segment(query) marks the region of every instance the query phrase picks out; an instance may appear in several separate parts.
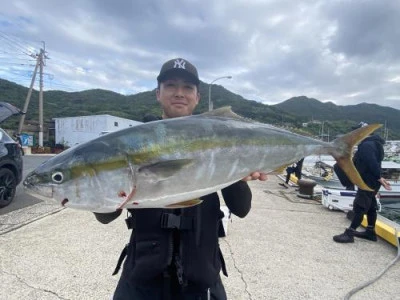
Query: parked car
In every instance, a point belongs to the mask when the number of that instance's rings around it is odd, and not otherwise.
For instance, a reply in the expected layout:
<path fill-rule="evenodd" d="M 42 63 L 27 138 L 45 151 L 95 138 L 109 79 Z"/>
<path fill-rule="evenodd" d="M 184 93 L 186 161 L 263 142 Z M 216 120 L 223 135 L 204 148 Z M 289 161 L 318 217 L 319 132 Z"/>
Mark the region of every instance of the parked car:
<path fill-rule="evenodd" d="M 0 127 L 0 208 L 7 206 L 12 202 L 15 196 L 17 185 L 22 181 L 23 163 L 21 145 L 13 139 Z M 23 113 L 19 109 L 8 103 L 0 102 L 0 124 L 2 122 L 11 116 Z"/>

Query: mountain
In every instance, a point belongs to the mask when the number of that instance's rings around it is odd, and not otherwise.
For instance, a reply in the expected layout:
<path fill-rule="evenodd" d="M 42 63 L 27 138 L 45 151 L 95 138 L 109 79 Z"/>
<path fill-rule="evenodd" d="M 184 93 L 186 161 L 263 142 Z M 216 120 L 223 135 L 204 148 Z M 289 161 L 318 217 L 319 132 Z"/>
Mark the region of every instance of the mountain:
<path fill-rule="evenodd" d="M 369 123 L 386 123 L 389 129 L 389 139 L 400 139 L 400 111 L 395 109 L 372 104 L 362 104 L 350 106 L 338 106 L 331 102 L 325 103 L 304 96 L 292 98 L 275 105 L 267 105 L 254 101 L 245 99 L 241 96 L 233 93 L 219 85 L 212 85 L 212 98 L 215 108 L 225 106 L 231 106 L 233 111 L 243 116 L 262 122 L 287 127 L 291 130 L 306 134 L 321 135 L 321 129 L 333 137 L 338 134 L 342 134 L 349 131 L 352 126 L 362 121 Z M 53 118 L 101 114 L 108 114 L 129 119 L 141 121 L 146 114 L 161 115 L 161 110 L 156 100 L 155 89 L 133 95 L 126 96 L 110 91 L 99 89 L 93 89 L 79 92 L 49 91 L 43 92 L 43 117 L 45 123 L 50 123 Z M 9 81 L 0 79 L 0 101 L 10 102 L 19 108 L 23 109 L 29 89 Z M 39 91 L 33 90 L 26 116 L 26 123 L 37 124 L 38 116 L 38 105 Z M 199 104 L 195 111 L 195 115 L 208 110 L 208 103 L 209 85 L 201 82 L 199 87 L 201 99 Z M 2 127 L 14 130 L 18 127 L 18 118 L 5 122 Z M 308 127 L 302 127 L 302 123 L 308 123 Z M 379 134 L 385 134 L 382 130 Z"/>
<path fill-rule="evenodd" d="M 315 99 L 302 96 L 300 97 L 294 97 L 287 100 L 274 106 L 288 113 L 294 114 L 300 117 L 304 117 L 310 119 L 329 120 L 331 121 L 339 119 L 337 118 L 351 120 L 356 122 L 365 121 L 383 123 L 391 121 L 388 125 L 396 128 L 400 127 L 400 111 L 389 107 L 385 107 L 374 104 L 363 103 L 356 105 L 338 106 L 331 102 L 323 103 Z"/>
<path fill-rule="evenodd" d="M 281 103 L 274 105 L 277 108 L 287 113 L 293 114 L 301 118 L 308 120 L 317 120 L 334 122 L 341 121 L 343 122 L 358 123 L 362 121 L 368 123 L 380 123 L 385 125 L 392 139 L 398 139 L 400 136 L 400 110 L 388 107 L 385 107 L 374 104 L 363 103 L 355 105 L 339 106 L 331 102 L 323 103 L 315 99 L 304 96 L 291 98 Z"/>
<path fill-rule="evenodd" d="M 147 114 L 161 115 L 161 110 L 156 98 L 155 90 L 149 91 L 127 96 L 113 92 L 99 89 L 78 92 L 48 91 L 43 92 L 44 104 L 44 120 L 49 123 L 52 118 L 100 114 L 107 114 L 139 121 Z M 276 108 L 271 106 L 265 105 L 255 101 L 250 101 L 223 88 L 217 85 L 213 85 L 212 90 L 212 98 L 214 103 L 214 107 L 231 106 L 234 111 L 239 114 L 262 122 L 275 123 L 282 119 L 283 112 Z M 22 109 L 29 89 L 11 82 L 0 79 L 0 92 L 2 96 L 1 101 L 9 102 Z M 201 100 L 194 113 L 196 114 L 204 112 L 208 110 L 208 102 L 209 86 L 201 81 L 199 89 L 201 96 Z M 38 101 L 39 95 L 38 91 L 34 90 L 27 110 L 26 120 L 38 120 Z M 295 122 L 297 118 L 286 113 L 286 119 Z"/>

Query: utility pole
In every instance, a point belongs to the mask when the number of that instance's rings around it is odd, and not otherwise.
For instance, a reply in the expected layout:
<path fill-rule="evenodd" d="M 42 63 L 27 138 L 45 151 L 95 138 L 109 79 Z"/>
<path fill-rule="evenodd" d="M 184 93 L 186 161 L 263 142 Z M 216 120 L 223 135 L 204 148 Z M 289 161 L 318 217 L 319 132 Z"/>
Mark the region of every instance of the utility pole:
<path fill-rule="evenodd" d="M 38 144 L 39 142 L 39 147 L 43 147 L 43 70 L 45 54 L 45 44 L 43 41 L 43 47 L 40 51 L 39 57 L 41 57 L 40 68 L 40 78 L 39 105 L 39 139 Z"/>
<path fill-rule="evenodd" d="M 387 127 L 387 121 L 385 120 L 384 128 L 384 132 L 383 136 L 385 137 L 383 137 L 386 142 L 388 139 L 388 135 L 389 129 Z"/>
<path fill-rule="evenodd" d="M 35 80 L 38 67 L 40 63 L 40 59 L 38 55 L 37 58 L 36 56 L 37 60 L 35 68 L 33 74 L 30 86 L 25 102 L 23 110 L 23 114 L 21 116 L 18 129 L 18 134 L 21 134 L 22 128 L 24 123 L 27 110 L 30 100 Z M 30 56 L 34 57 L 33 55 Z"/>
<path fill-rule="evenodd" d="M 232 76 L 223 76 L 218 78 L 217 78 L 210 83 L 209 86 L 209 111 L 212 111 L 213 109 L 213 103 L 211 99 L 211 91 L 212 85 L 215 81 L 226 78 L 231 80 Z"/>
<path fill-rule="evenodd" d="M 39 89 L 39 130 L 38 135 L 39 139 L 38 143 L 40 147 L 43 147 L 43 68 L 45 65 L 45 59 L 48 58 L 45 53 L 46 53 L 45 48 L 45 43 L 46 42 L 42 41 L 43 44 L 43 48 L 41 48 L 39 54 L 36 55 L 37 60 L 30 87 L 27 97 L 25 102 L 23 112 L 25 113 L 21 117 L 18 130 L 19 135 L 21 133 L 30 100 L 38 68 L 39 68 L 39 82 L 40 80 Z M 35 57 L 34 54 L 30 56 Z"/>

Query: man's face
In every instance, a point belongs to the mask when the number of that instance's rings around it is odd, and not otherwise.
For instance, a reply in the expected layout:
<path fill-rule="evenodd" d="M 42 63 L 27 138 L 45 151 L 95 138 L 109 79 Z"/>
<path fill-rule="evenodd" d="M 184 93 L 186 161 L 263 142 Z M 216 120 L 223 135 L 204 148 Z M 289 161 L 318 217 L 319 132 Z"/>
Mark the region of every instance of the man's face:
<path fill-rule="evenodd" d="M 200 99 L 200 95 L 196 85 L 182 78 L 178 77 L 173 77 L 167 79 L 160 83 L 160 87 L 156 90 L 157 99 L 160 103 L 162 107 L 163 111 L 163 118 L 171 118 L 178 117 L 187 116 L 191 115 L 198 103 Z"/>

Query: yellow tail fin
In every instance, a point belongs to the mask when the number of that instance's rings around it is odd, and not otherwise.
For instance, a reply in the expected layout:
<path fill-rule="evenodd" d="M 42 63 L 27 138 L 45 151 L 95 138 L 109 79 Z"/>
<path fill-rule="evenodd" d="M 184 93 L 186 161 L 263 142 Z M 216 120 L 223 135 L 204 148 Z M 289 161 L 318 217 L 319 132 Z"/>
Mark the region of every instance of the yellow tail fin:
<path fill-rule="evenodd" d="M 354 165 L 352 159 L 353 149 L 355 145 L 356 145 L 373 132 L 382 126 L 381 124 L 372 124 L 355 130 L 333 141 L 332 144 L 334 145 L 333 150 L 330 154 L 334 157 L 340 167 L 346 174 L 352 183 L 358 186 L 360 189 L 368 191 L 373 191 L 362 179 L 360 175 Z"/>

